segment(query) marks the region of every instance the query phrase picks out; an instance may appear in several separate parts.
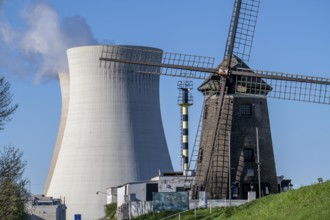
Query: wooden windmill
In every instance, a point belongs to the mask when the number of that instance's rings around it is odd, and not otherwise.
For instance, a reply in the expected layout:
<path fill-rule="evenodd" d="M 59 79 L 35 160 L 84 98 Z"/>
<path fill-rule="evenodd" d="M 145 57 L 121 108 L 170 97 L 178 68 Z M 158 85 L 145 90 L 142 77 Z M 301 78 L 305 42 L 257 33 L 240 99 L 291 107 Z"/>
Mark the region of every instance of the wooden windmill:
<path fill-rule="evenodd" d="M 204 95 L 203 117 L 201 116 L 199 149 L 192 156 L 196 162 L 196 174 L 193 192 L 197 197 L 198 191 L 206 191 L 209 198 L 217 199 L 234 197 L 244 199 L 252 188 L 259 189 L 258 194 L 278 193 L 274 156 L 272 143 L 267 101 L 267 97 L 324 104 L 330 104 L 330 79 L 326 78 L 289 74 L 270 71 L 253 70 L 245 63 L 249 61 L 259 7 L 260 0 L 235 0 L 223 61 L 217 67 L 213 66 L 214 58 L 174 53 L 162 52 L 162 58 L 157 62 L 150 62 L 149 54 L 161 53 L 151 48 L 142 57 L 134 54 L 141 54 L 141 48 L 121 47 L 121 50 L 117 50 L 113 47 L 104 46 L 100 59 L 101 63 L 100 67 L 109 68 L 111 63 L 119 65 L 128 63 L 133 70 L 145 74 L 156 74 L 180 77 L 200 79 L 204 80 L 199 89 Z"/>

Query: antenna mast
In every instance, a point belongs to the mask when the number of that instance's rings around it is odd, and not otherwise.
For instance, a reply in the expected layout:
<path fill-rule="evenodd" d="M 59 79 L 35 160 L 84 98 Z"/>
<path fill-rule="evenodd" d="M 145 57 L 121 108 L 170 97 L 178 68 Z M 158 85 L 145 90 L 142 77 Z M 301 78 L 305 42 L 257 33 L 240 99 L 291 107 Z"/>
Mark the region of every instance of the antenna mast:
<path fill-rule="evenodd" d="M 192 81 L 178 81 L 178 82 L 177 86 L 179 90 L 178 105 L 181 106 L 181 139 L 182 161 L 182 171 L 186 173 L 189 169 L 189 160 L 188 162 L 189 154 L 189 149 L 188 144 L 189 140 L 188 129 L 189 129 L 188 124 L 188 108 L 193 104 L 193 100 L 191 94 L 188 92 L 193 89 L 193 85 Z"/>

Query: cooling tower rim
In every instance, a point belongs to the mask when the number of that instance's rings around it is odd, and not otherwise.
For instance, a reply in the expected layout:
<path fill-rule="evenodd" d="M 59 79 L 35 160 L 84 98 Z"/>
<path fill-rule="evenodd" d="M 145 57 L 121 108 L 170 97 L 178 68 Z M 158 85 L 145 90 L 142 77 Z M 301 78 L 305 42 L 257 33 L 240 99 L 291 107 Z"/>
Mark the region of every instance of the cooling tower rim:
<path fill-rule="evenodd" d="M 68 52 L 72 50 L 74 50 L 84 48 L 92 48 L 108 46 L 122 48 L 130 48 L 140 50 L 138 49 L 144 50 L 156 52 L 163 53 L 163 50 L 159 48 L 146 46 L 132 45 L 111 45 L 103 44 L 100 44 L 96 45 L 90 45 L 74 47 L 68 48 L 67 51 Z"/>

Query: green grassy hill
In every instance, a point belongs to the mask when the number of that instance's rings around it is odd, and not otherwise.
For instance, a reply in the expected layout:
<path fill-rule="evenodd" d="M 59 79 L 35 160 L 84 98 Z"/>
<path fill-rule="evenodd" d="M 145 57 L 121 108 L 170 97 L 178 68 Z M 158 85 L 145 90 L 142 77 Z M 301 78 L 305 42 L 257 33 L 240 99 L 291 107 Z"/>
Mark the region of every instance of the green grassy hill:
<path fill-rule="evenodd" d="M 293 190 L 288 192 L 275 195 L 268 196 L 250 203 L 248 203 L 233 210 L 233 213 L 229 219 L 330 219 L 330 181 L 324 183 L 303 187 L 297 190 Z"/>
<path fill-rule="evenodd" d="M 302 187 L 296 190 L 292 190 L 288 192 L 265 197 L 246 204 L 239 207 L 221 208 L 213 208 L 211 214 L 209 209 L 199 210 L 196 212 L 197 219 L 232 219 L 245 220 L 249 219 L 253 220 L 258 219 L 299 219 L 303 220 L 307 219 L 324 220 L 330 219 L 330 181 L 325 182 L 325 183 Z M 174 213 L 160 213 L 155 215 L 151 214 L 143 216 L 137 219 L 160 219 Z M 193 210 L 180 215 L 181 219 L 195 219 Z M 173 219 L 178 219 L 178 217 L 174 217 Z"/>

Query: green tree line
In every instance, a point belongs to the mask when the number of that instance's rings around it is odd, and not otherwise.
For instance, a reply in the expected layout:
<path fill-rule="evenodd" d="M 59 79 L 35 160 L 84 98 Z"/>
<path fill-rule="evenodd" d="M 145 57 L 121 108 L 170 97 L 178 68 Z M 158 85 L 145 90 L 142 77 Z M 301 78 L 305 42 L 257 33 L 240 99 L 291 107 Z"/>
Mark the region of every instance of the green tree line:
<path fill-rule="evenodd" d="M 23 175 L 27 163 L 23 161 L 23 154 L 20 149 L 13 146 L 3 147 L 0 151 L 0 220 L 19 220 L 28 219 L 29 217 L 27 209 L 27 205 L 31 195 L 27 189 L 29 182 Z M 10 92 L 10 84 L 6 81 L 4 77 L 0 77 L 0 130 L 5 129 L 5 124 L 11 120 L 11 115 L 17 110 L 18 106 L 17 104 L 12 104 L 12 95 Z"/>

